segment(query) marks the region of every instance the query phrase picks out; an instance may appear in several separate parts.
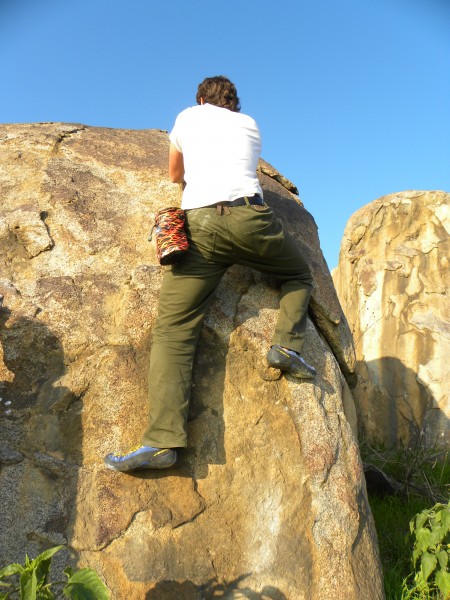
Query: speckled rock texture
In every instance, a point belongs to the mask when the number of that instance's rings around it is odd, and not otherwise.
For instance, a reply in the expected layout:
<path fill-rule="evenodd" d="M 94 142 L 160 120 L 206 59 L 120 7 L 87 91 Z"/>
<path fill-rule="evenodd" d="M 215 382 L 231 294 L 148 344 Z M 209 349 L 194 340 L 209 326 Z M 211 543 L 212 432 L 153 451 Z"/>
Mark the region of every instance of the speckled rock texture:
<path fill-rule="evenodd" d="M 359 424 L 364 435 L 375 442 L 381 441 L 388 446 L 424 443 L 428 446 L 450 448 L 450 274 L 450 194 L 438 191 L 406 191 L 383 197 L 362 208 L 351 217 L 345 230 L 338 267 L 333 274 L 339 297 L 352 329 L 356 348 L 359 382 L 354 392 L 359 415 Z"/>
<path fill-rule="evenodd" d="M 113 600 L 228 598 L 351 600 L 384 598 L 376 540 L 355 433 L 355 411 L 348 383 L 354 384 L 355 358 L 352 338 L 320 248 L 315 222 L 295 195 L 293 186 L 267 163 L 261 162 L 260 174 L 267 204 L 272 205 L 310 259 L 316 283 L 304 355 L 319 371 L 317 382 L 298 382 L 264 366 L 278 309 L 279 287 L 260 274 L 240 267 L 231 268 L 222 281 L 204 327 L 194 367 L 188 448 L 180 453 L 180 462 L 168 471 L 124 475 L 103 468 L 103 455 L 112 450 L 126 449 L 138 442 L 146 423 L 147 365 L 162 273 L 147 237 L 156 211 L 179 202 L 179 188 L 167 180 L 168 139 L 166 132 L 116 130 L 64 124 L 1 125 L 0 130 L 0 295 L 0 425 L 1 563 L 16 561 L 59 543 L 68 545 L 60 559 L 95 568 L 109 586 Z"/>

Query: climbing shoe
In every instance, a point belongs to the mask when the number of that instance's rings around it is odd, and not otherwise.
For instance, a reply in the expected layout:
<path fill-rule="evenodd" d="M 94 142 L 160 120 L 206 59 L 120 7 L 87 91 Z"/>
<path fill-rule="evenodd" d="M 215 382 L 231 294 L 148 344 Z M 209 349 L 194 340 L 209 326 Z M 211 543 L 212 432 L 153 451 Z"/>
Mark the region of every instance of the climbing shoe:
<path fill-rule="evenodd" d="M 118 454 L 110 453 L 104 458 L 104 462 L 107 467 L 111 469 L 123 472 L 142 469 L 159 469 L 171 467 L 177 461 L 177 452 L 173 449 L 163 449 L 142 445 L 124 454 Z"/>
<path fill-rule="evenodd" d="M 297 378 L 312 379 L 316 376 L 316 372 L 315 368 L 307 364 L 303 358 L 298 353 L 293 350 L 286 349 L 278 345 L 273 345 L 269 351 L 267 356 L 267 360 L 270 367 L 276 368 L 286 372 Z"/>

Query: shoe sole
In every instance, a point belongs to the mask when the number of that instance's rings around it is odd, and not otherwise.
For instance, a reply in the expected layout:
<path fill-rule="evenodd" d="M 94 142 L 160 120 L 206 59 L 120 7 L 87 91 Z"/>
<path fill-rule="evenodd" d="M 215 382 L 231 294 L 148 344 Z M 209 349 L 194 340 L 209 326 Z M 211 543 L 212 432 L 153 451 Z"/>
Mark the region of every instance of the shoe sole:
<path fill-rule="evenodd" d="M 114 465 L 104 461 L 105 466 L 110 469 L 115 471 L 124 472 L 134 471 L 138 470 L 157 469 L 162 469 L 169 468 L 175 464 L 177 460 L 177 456 L 175 452 L 175 454 L 170 460 L 170 462 L 162 462 L 158 464 L 151 461 L 142 461 L 142 459 L 138 461 L 138 464 L 133 465 L 131 459 L 128 464 L 121 465 L 121 464 Z"/>
<path fill-rule="evenodd" d="M 118 468 L 112 465 L 105 463 L 105 465 L 108 469 L 113 470 L 119 472 L 128 472 L 141 470 L 160 469 L 170 468 L 174 465 L 176 461 L 173 461 L 172 463 L 165 465 L 160 465 L 142 464 L 136 467 L 126 468 Z"/>

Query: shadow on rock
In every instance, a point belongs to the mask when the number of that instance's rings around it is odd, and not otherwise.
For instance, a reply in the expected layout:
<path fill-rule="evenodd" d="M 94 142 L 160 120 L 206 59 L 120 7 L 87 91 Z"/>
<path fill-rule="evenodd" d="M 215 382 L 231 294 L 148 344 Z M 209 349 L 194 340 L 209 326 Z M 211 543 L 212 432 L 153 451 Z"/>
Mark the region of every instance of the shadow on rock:
<path fill-rule="evenodd" d="M 5 307 L 0 309 L 0 340 L 3 350 L 3 362 L 12 375 L 11 381 L 0 381 L 0 395 L 18 409 L 26 408 L 34 406 L 36 399 L 43 384 L 49 380 L 54 380 L 64 374 L 65 370 L 63 350 L 59 339 L 42 323 L 35 319 L 24 317 L 13 318 L 11 324 L 7 325 L 11 315 L 11 311 Z"/>
<path fill-rule="evenodd" d="M 416 446 L 424 441 L 426 446 L 433 448 L 450 447 L 450 421 L 439 406 L 439 399 L 435 398 L 433 392 L 417 373 L 412 370 L 396 357 L 386 356 L 366 362 L 360 361 L 357 366 L 359 380 L 354 396 L 356 401 L 361 433 L 364 438 L 374 443 L 381 443 L 389 448 Z"/>
<path fill-rule="evenodd" d="M 176 598 L 187 600 L 208 600 L 218 598 L 245 598 L 251 600 L 286 600 L 286 596 L 277 588 L 272 586 L 265 586 L 261 592 L 257 592 L 245 587 L 240 587 L 241 582 L 246 579 L 249 575 L 243 575 L 230 582 L 218 583 L 217 579 L 213 579 L 202 585 L 197 585 L 190 581 L 177 582 L 177 581 L 159 581 L 156 586 L 146 594 L 145 600 L 172 600 Z"/>
<path fill-rule="evenodd" d="M 1 444 L 0 451 L 1 527 L 0 562 L 22 561 L 24 552 L 33 557 L 47 548 L 60 544 L 66 544 L 76 496 L 77 460 L 81 452 L 81 428 L 79 410 L 69 404 L 59 405 L 62 398 L 73 400 L 73 394 L 66 388 L 55 383 L 65 373 L 64 354 L 59 338 L 42 322 L 34 318 L 17 316 L 5 306 L 0 311 L 0 342 L 3 358 L 3 378 L 0 383 L 1 408 L 0 412 Z M 61 551 L 54 563 L 69 559 Z"/>

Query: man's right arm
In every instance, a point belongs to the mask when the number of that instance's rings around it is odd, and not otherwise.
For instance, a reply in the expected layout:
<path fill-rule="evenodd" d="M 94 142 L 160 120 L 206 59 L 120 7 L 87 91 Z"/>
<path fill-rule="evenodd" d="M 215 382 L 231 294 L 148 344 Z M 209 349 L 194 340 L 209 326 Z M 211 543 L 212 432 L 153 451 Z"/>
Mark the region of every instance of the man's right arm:
<path fill-rule="evenodd" d="M 182 183 L 184 180 L 184 160 L 183 155 L 171 142 L 169 152 L 169 176 L 170 180 L 174 183 Z"/>

